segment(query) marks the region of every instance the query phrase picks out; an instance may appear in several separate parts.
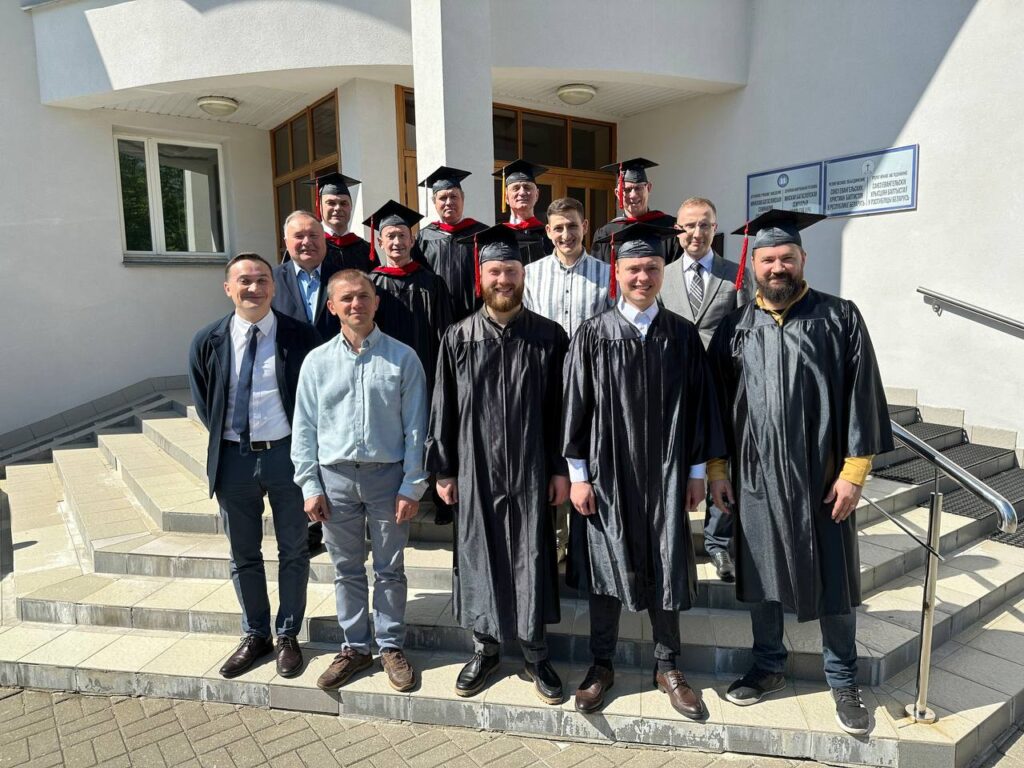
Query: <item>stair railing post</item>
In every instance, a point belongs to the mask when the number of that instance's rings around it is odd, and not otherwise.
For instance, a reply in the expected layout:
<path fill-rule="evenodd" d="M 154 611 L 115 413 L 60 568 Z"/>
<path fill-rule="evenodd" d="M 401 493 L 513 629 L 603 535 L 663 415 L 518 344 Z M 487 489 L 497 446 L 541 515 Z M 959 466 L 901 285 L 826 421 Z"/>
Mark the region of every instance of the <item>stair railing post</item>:
<path fill-rule="evenodd" d="M 917 696 L 915 702 L 906 706 L 906 713 L 918 723 L 933 723 L 937 719 L 934 711 L 928 708 L 927 703 L 936 597 L 936 588 L 939 560 L 933 553 L 927 553 L 920 632 L 920 645 L 917 680 Z M 928 536 L 929 545 L 936 551 L 940 551 L 940 531 L 943 494 L 939 491 L 938 476 L 935 489 L 931 496 Z"/>

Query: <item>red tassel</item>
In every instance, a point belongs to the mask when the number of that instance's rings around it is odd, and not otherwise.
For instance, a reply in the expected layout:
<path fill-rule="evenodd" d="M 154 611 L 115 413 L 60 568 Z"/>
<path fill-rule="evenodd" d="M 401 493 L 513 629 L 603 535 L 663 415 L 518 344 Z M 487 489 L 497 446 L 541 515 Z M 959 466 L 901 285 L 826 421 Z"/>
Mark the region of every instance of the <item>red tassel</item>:
<path fill-rule="evenodd" d="M 747 221 L 744 228 L 744 237 L 735 285 L 735 289 L 737 292 L 741 290 L 743 284 L 748 248 L 749 239 L 748 235 L 749 225 L 749 221 Z"/>
<path fill-rule="evenodd" d="M 624 210 L 624 173 L 622 164 L 620 161 L 616 190 L 616 196 L 619 209 Z"/>
<path fill-rule="evenodd" d="M 476 235 L 474 235 L 474 250 L 473 255 L 474 267 L 475 295 L 477 298 L 481 298 L 481 283 L 480 268 L 478 244 Z"/>
<path fill-rule="evenodd" d="M 376 262 L 375 239 L 374 221 L 372 216 L 370 219 L 370 240 L 369 261 L 372 263 Z"/>
<path fill-rule="evenodd" d="M 315 214 L 317 219 L 322 222 L 321 199 L 320 185 L 314 184 L 315 192 L 315 202 L 314 200 Z"/>
<path fill-rule="evenodd" d="M 616 249 L 614 241 L 614 233 L 612 233 L 610 243 L 611 247 L 610 256 L 610 271 L 609 294 L 610 298 L 614 301 L 617 297 L 616 259 Z"/>

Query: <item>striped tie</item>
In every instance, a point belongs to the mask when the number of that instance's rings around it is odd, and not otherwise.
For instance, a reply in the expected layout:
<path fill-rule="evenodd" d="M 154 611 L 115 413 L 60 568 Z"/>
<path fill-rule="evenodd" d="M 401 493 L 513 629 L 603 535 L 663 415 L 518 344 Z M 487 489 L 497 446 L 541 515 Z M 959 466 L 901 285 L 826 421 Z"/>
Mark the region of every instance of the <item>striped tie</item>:
<path fill-rule="evenodd" d="M 702 267 L 699 262 L 695 262 L 691 267 L 692 273 L 688 294 L 690 304 L 693 317 L 697 318 L 704 299 L 704 282 L 702 276 Z"/>

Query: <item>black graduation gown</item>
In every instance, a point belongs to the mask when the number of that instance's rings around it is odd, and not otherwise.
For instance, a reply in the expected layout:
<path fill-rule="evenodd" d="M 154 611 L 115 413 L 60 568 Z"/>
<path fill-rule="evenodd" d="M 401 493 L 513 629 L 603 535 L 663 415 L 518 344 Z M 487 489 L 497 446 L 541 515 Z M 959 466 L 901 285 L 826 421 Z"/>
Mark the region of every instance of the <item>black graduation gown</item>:
<path fill-rule="evenodd" d="M 567 582 L 576 588 L 619 598 L 630 612 L 655 606 L 674 611 L 689 609 L 696 599 L 698 580 L 685 499 L 690 467 L 726 453 L 710 369 L 698 332 L 692 323 L 662 307 L 644 337 L 615 307 L 585 321 L 574 335 L 566 361 L 563 427 L 564 456 L 586 460 L 596 500 L 597 513 L 587 518 L 573 511 L 571 517 Z"/>
<path fill-rule="evenodd" d="M 380 304 L 374 320 L 383 332 L 414 348 L 426 374 L 429 398 L 433 388 L 441 339 L 452 321 L 451 301 L 446 285 L 436 274 L 422 267 L 413 272 L 405 274 L 394 268 L 379 267 L 369 274 L 371 281 L 376 285 Z"/>
<path fill-rule="evenodd" d="M 455 510 L 455 541 L 453 587 L 454 614 L 462 626 L 497 638 L 538 641 L 544 638 L 544 625 L 559 622 L 558 572 L 552 507 L 546 501 L 550 476 L 568 473 L 559 446 L 562 370 L 568 339 L 561 326 L 524 308 L 503 330 L 482 309 L 450 327 L 442 342 L 426 446 L 426 468 L 440 477 L 457 477 L 459 502 Z"/>
<path fill-rule="evenodd" d="M 334 272 L 343 269 L 357 269 L 364 272 L 369 272 L 374 268 L 380 265 L 379 256 L 375 257 L 375 261 L 370 262 L 370 246 L 367 241 L 353 233 L 348 233 L 340 238 L 341 245 L 337 244 L 338 238 L 327 239 L 327 255 L 324 261 L 329 264 Z"/>
<path fill-rule="evenodd" d="M 417 236 L 414 258 L 428 266 L 445 281 L 451 297 L 454 321 L 458 321 L 468 316 L 481 306 L 481 301 L 475 295 L 475 269 L 472 243 L 464 244 L 455 242 L 456 238 L 474 234 L 487 229 L 487 225 L 473 220 L 464 220 L 465 226 L 452 233 L 444 232 L 435 221 L 421 228 Z"/>
<path fill-rule="evenodd" d="M 606 263 L 610 263 L 610 244 L 595 242 L 600 238 L 612 232 L 617 233 L 627 225 L 638 222 L 643 222 L 657 226 L 672 228 L 676 221 L 675 217 L 660 211 L 653 210 L 635 219 L 630 218 L 624 215 L 613 219 L 597 230 L 593 238 L 592 255 Z M 681 251 L 677 238 L 670 238 L 661 242 L 661 249 L 667 265 L 680 257 Z"/>
<path fill-rule="evenodd" d="M 553 244 L 547 236 L 544 224 L 538 220 L 534 219 L 534 223 L 529 226 L 520 226 L 504 223 L 516 232 L 524 266 L 534 262 L 553 252 L 554 248 Z"/>
<path fill-rule="evenodd" d="M 789 311 L 782 326 L 752 302 L 722 320 L 709 349 L 727 427 L 732 483 L 737 499 L 735 535 L 737 554 L 737 597 L 743 602 L 780 601 L 803 622 L 825 615 L 844 614 L 861 603 L 860 568 L 855 513 L 839 524 L 831 520 L 831 504 L 822 503 L 847 458 L 891 451 L 893 443 L 885 396 L 871 341 L 861 315 L 852 302 L 810 289 Z"/>

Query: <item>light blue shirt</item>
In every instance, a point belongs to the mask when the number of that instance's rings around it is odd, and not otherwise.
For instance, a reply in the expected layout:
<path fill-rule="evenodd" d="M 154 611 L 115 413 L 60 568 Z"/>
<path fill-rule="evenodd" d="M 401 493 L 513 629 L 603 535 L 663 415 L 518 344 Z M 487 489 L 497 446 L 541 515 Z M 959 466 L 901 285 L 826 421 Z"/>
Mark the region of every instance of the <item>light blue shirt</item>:
<path fill-rule="evenodd" d="M 404 475 L 399 494 L 417 501 L 427 488 L 427 475 L 424 469 L 424 441 L 427 424 L 427 392 L 425 375 L 416 353 L 408 346 L 374 328 L 358 352 L 352 349 L 343 333 L 310 352 L 305 359 L 300 372 L 292 430 L 291 456 L 295 469 L 295 481 L 307 499 L 324 493 L 318 468 L 344 462 L 403 463 Z"/>
<path fill-rule="evenodd" d="M 657 301 L 645 310 L 641 310 L 620 297 L 617 307 L 618 311 L 640 332 L 641 336 L 645 338 L 653 321 L 659 312 Z M 566 458 L 571 482 L 589 482 L 589 476 L 586 459 Z M 704 479 L 706 475 L 706 465 L 702 464 L 690 466 L 689 479 Z"/>
<path fill-rule="evenodd" d="M 306 310 L 307 320 L 312 323 L 315 318 L 320 287 L 320 267 L 315 268 L 312 273 L 308 272 L 300 267 L 297 263 L 293 261 L 297 279 L 302 297 L 307 306 Z"/>

